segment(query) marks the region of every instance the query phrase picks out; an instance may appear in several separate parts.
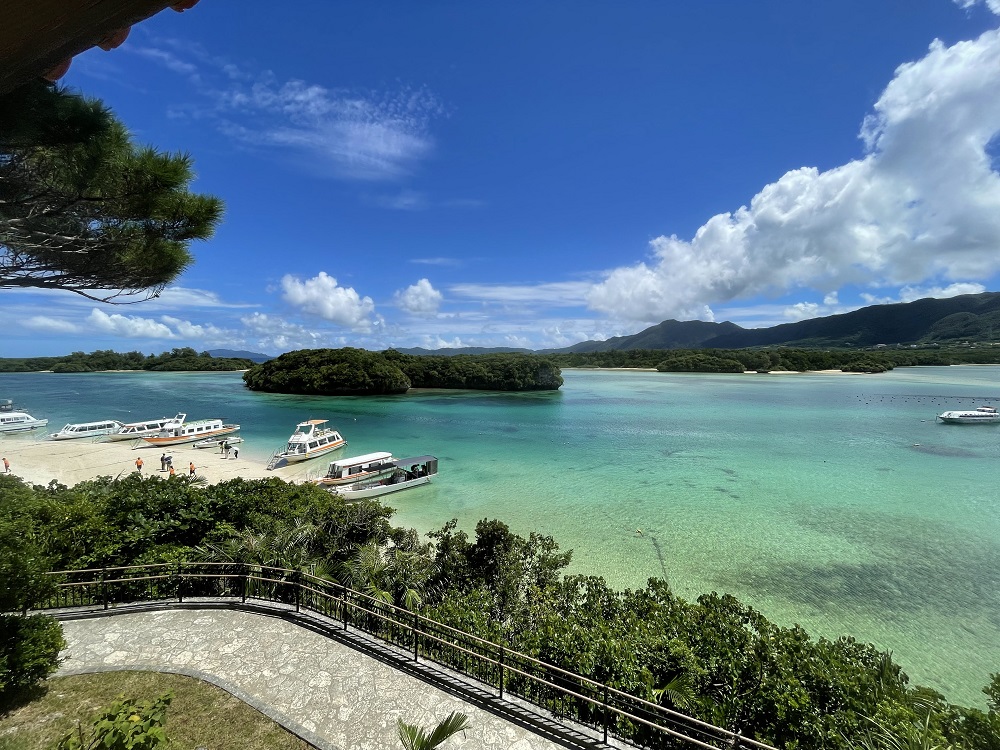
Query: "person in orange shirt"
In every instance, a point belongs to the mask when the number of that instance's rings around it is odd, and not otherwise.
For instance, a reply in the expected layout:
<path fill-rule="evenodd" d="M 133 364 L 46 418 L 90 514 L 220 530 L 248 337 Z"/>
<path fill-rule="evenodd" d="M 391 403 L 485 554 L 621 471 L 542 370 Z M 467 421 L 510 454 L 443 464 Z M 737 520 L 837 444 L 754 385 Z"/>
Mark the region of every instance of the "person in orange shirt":
<path fill-rule="evenodd" d="M 141 457 L 138 457 L 135 462 L 136 468 L 139 473 L 141 473 L 143 465 L 143 461 Z"/>
<path fill-rule="evenodd" d="M 174 477 L 176 474 L 174 467 L 171 464 L 168 469 L 169 477 Z"/>
<path fill-rule="evenodd" d="M 196 471 L 196 468 L 192 461 L 189 464 L 189 476 L 194 476 Z"/>
<path fill-rule="evenodd" d="M 5 473 L 10 473 L 10 465 L 8 459 L 5 457 L 2 458 Z"/>

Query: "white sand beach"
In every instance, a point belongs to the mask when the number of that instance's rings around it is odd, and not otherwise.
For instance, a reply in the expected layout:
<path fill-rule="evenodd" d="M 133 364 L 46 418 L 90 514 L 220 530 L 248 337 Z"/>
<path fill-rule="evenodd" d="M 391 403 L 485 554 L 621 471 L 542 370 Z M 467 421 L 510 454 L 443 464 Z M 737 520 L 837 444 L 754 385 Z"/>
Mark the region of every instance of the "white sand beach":
<path fill-rule="evenodd" d="M 45 485 L 54 480 L 68 486 L 100 476 L 117 476 L 136 471 L 136 459 L 141 457 L 143 462 L 142 473 L 163 476 L 168 475 L 160 470 L 160 458 L 164 448 L 143 444 L 135 448 L 131 442 L 95 442 L 87 439 L 55 441 L 24 435 L 0 436 L 0 455 L 10 463 L 10 473 L 20 477 L 27 483 Z M 269 472 L 262 461 L 243 456 L 226 458 L 217 450 L 193 448 L 189 443 L 175 446 L 165 452 L 172 456 L 174 469 L 179 474 L 189 474 L 189 463 L 194 462 L 196 473 L 213 483 L 239 477 L 250 479 L 276 477 L 289 481 L 302 481 L 325 473 L 329 462 L 321 459 L 285 466 Z"/>

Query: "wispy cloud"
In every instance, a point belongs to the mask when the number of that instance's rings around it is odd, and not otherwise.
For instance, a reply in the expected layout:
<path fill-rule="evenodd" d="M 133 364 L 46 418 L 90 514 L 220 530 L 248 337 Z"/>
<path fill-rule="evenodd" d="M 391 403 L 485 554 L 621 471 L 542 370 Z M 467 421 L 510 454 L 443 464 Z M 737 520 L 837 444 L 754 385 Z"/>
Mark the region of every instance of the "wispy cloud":
<path fill-rule="evenodd" d="M 183 106 L 171 105 L 171 116 L 196 116 L 208 119 L 224 134 L 248 147 L 280 148 L 309 157 L 305 162 L 331 176 L 352 180 L 378 181 L 393 180 L 410 173 L 418 163 L 432 152 L 434 144 L 429 125 L 446 111 L 429 89 L 401 87 L 392 91 L 364 91 L 330 88 L 298 79 L 281 80 L 270 71 L 253 72 L 241 65 L 210 55 L 198 46 L 186 45 L 175 40 L 163 40 L 158 43 L 129 46 L 131 52 L 190 80 L 197 99 Z"/>
<path fill-rule="evenodd" d="M 441 257 L 431 257 L 429 258 L 416 258 L 410 259 L 410 262 L 416 264 L 437 266 L 460 267 L 466 264 L 466 260 L 461 258 Z"/>
<path fill-rule="evenodd" d="M 529 285 L 489 284 L 461 283 L 450 286 L 449 291 L 453 296 L 487 301 L 518 304 L 529 303 L 543 304 L 551 306 L 583 306 L 592 287 L 589 282 L 571 282 L 557 282 Z"/>

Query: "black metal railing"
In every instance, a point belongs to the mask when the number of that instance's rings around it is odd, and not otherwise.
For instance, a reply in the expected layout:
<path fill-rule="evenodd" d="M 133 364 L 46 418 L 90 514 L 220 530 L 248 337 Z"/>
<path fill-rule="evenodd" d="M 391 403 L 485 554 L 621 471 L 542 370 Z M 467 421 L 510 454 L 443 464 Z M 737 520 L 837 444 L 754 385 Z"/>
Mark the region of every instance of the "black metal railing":
<path fill-rule="evenodd" d="M 776 750 L 771 746 L 699 720 L 410 611 L 349 588 L 296 570 L 237 563 L 181 562 L 52 572 L 59 577 L 58 592 L 42 609 L 91 607 L 107 610 L 122 604 L 165 600 L 216 599 L 278 603 L 328 618 L 336 629 L 360 631 L 412 654 L 414 660 L 425 659 L 496 689 L 501 699 L 514 695 L 561 718 L 585 725 L 600 733 L 605 743 L 612 737 L 642 747 L 673 748 L 692 745 L 710 750 L 745 748 L 752 750 Z"/>

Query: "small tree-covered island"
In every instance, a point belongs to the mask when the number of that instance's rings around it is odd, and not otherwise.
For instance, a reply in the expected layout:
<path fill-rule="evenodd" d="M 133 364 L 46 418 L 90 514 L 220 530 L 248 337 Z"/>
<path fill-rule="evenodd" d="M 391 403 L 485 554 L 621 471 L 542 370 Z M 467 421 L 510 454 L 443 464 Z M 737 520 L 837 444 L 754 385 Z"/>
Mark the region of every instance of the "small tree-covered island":
<path fill-rule="evenodd" d="M 409 388 L 428 388 L 515 391 L 558 390 L 563 383 L 559 368 L 546 358 L 514 353 L 446 356 L 421 356 L 405 354 L 391 349 L 384 352 L 372 352 L 354 348 L 297 350 L 253 367 L 244 374 L 244 382 L 250 390 L 280 393 L 314 395 L 380 395 L 405 393 Z"/>

